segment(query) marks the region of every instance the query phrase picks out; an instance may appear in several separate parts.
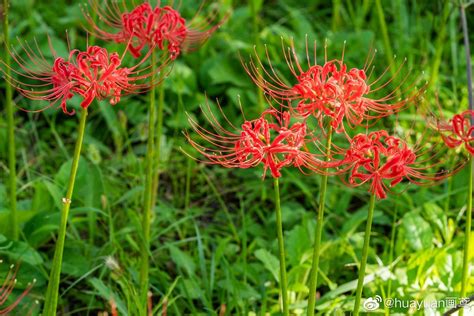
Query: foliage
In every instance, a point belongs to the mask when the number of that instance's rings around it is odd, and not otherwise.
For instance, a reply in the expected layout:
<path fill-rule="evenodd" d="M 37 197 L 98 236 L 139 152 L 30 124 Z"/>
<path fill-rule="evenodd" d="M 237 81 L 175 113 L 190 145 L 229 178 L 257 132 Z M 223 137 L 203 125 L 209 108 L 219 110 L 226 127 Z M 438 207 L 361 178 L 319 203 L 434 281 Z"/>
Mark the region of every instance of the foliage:
<path fill-rule="evenodd" d="M 372 0 L 340 1 L 302 1 L 288 0 L 254 1 L 255 6 L 237 1 L 226 0 L 217 5 L 223 13 L 230 12 L 230 18 L 209 40 L 203 48 L 179 57 L 165 83 L 165 109 L 164 132 L 161 148 L 159 200 L 153 212 L 150 279 L 154 310 L 157 315 L 165 302 L 170 315 L 218 315 L 224 304 L 228 315 L 278 313 L 278 266 L 272 181 L 261 179 L 262 169 L 232 170 L 206 166 L 187 157 L 182 151 L 192 152 L 181 132 L 189 127 L 185 113 L 200 119 L 199 105 L 219 99 L 225 113 L 236 124 L 242 123 L 239 101 L 245 109 L 246 116 L 253 118 L 259 113 L 259 93 L 245 72 L 239 58 L 247 59 L 256 43 L 261 43 L 256 49 L 262 55 L 265 42 L 275 66 L 284 72 L 280 35 L 287 44 L 292 36 L 298 51 L 304 55 L 305 36 L 318 41 L 322 59 L 326 40 L 329 59 L 338 58 L 346 40 L 345 59 L 350 66 L 362 65 L 371 47 L 377 48 L 376 71 L 381 71 L 395 59 L 408 58 L 404 70 L 430 82 L 423 104 L 417 104 L 400 117 L 421 134 L 427 123 L 419 120 L 416 112 L 423 106 L 435 108 L 437 99 L 447 114 L 467 108 L 464 54 L 457 7 L 448 1 L 381 1 L 388 32 L 388 43 L 380 32 L 380 13 Z M 147 97 L 143 95 L 123 100 L 113 107 L 106 102 L 91 107 L 70 215 L 60 289 L 60 309 L 64 315 L 94 315 L 109 308 L 109 299 L 115 300 L 120 315 L 135 315 L 138 285 L 140 225 L 145 165 Z M 439 300 L 457 295 L 461 286 L 463 223 L 468 174 L 464 170 L 451 179 L 432 187 L 407 186 L 404 192 L 377 203 L 367 270 L 367 282 L 362 297 L 396 297 L 402 300 Z M 22 261 L 20 273 L 23 280 L 38 280 L 29 296 L 42 302 L 53 255 L 61 205 L 68 179 L 77 122 L 55 108 L 40 113 L 19 111 L 15 113 L 18 169 L 18 202 L 21 241 L 13 242 L 0 234 L 0 257 L 11 262 Z M 357 265 L 362 247 L 368 197 L 364 189 L 348 189 L 336 178 L 330 178 L 327 193 L 326 220 L 323 232 L 317 307 L 320 313 L 350 311 L 357 280 Z M 306 306 L 319 183 L 319 178 L 285 170 L 280 184 L 287 256 L 290 301 L 294 312 L 303 311 Z M 40 46 L 47 46 L 46 36 L 50 37 L 59 55 L 66 52 L 66 28 L 71 46 L 85 48 L 86 36 L 80 25 L 83 20 L 79 1 L 12 1 L 10 16 L 12 39 L 18 36 L 29 42 L 36 37 Z M 5 232 L 8 215 L 6 121 L 3 111 L 0 116 L 0 232 Z M 38 106 L 16 95 L 14 100 L 18 107 L 29 110 Z M 183 15 L 193 17 L 194 1 L 182 1 Z M 394 308 L 389 312 L 420 313 L 406 308 Z M 468 23 L 474 25 L 473 5 L 468 10 Z"/>

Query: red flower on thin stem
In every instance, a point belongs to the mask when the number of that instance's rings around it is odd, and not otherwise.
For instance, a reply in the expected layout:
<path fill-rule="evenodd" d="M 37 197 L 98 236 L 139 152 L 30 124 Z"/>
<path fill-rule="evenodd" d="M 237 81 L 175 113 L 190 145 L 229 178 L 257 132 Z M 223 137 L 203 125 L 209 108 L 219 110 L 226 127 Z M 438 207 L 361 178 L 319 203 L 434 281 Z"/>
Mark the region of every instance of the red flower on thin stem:
<path fill-rule="evenodd" d="M 344 160 L 342 169 L 346 171 L 348 175 L 348 181 L 345 182 L 350 186 L 359 186 L 366 183 L 370 184 L 370 192 L 376 195 L 379 199 L 383 199 L 387 197 L 387 192 L 393 187 L 404 180 L 419 185 L 447 178 L 460 169 L 462 165 L 457 166 L 453 171 L 443 170 L 442 165 L 445 157 L 443 152 L 431 146 L 423 147 L 421 140 L 415 146 L 410 147 L 407 142 L 397 137 L 389 135 L 388 131 L 382 130 L 371 132 L 367 134 L 359 134 L 350 139 L 348 149 L 338 149 Z M 433 170 L 432 174 L 427 170 Z"/>
<path fill-rule="evenodd" d="M 58 101 L 64 113 L 72 115 L 74 111 L 67 110 L 67 102 L 75 95 L 80 96 L 83 100 L 80 104 L 82 108 L 88 108 L 94 99 L 101 100 L 107 99 L 112 106 L 119 102 L 122 96 L 146 91 L 160 82 L 147 82 L 148 78 L 153 77 L 154 73 L 149 70 L 151 66 L 143 66 L 149 54 L 133 67 L 121 67 L 122 59 L 117 53 L 110 53 L 104 48 L 97 46 L 89 46 L 86 51 L 71 50 L 67 59 L 57 56 L 50 42 L 50 48 L 55 59 L 52 64 L 46 59 L 35 40 L 35 47 L 31 46 L 27 43 L 19 43 L 26 58 L 14 50 L 11 53 L 12 58 L 18 67 L 11 67 L 12 76 L 6 79 L 25 97 L 34 100 L 42 100 L 50 103 L 48 107 L 54 106 Z M 156 72 L 160 71 L 169 61 L 164 59 Z M 3 67 L 7 66 L 0 61 Z"/>
<path fill-rule="evenodd" d="M 11 265 L 9 271 L 4 280 L 0 288 L 0 315 L 7 315 L 15 309 L 26 295 L 30 292 L 37 280 L 33 280 L 33 282 L 29 283 L 25 290 L 9 305 L 5 306 L 7 300 L 10 296 L 15 288 L 17 281 L 16 276 L 18 272 L 19 266 Z"/>
<path fill-rule="evenodd" d="M 471 154 L 469 155 L 474 155 L 474 127 L 472 124 L 474 117 L 474 111 L 470 110 L 467 110 L 459 114 L 454 115 L 451 120 L 447 122 L 443 121 L 438 122 L 437 127 L 446 145 L 450 148 L 455 148 L 460 146 L 464 144 L 465 148 Z"/>
<path fill-rule="evenodd" d="M 309 152 L 308 148 L 316 139 L 309 133 L 305 122 L 291 122 L 290 112 L 279 112 L 274 109 L 265 110 L 260 117 L 250 121 L 246 120 L 238 129 L 223 115 L 232 130 L 230 131 L 223 127 L 208 107 L 208 113 L 203 112 L 214 131 L 206 130 L 190 117 L 189 122 L 196 133 L 205 141 L 210 144 L 212 148 L 201 145 L 188 134 L 186 136 L 191 145 L 201 154 L 206 157 L 207 163 L 220 165 L 229 168 L 250 168 L 262 164 L 264 168 L 263 178 L 269 169 L 272 176 L 276 178 L 280 177 L 282 168 L 291 166 L 301 169 L 305 168 L 321 173 L 325 172 L 325 161 L 318 159 L 322 156 Z"/>
<path fill-rule="evenodd" d="M 124 0 L 121 4 L 114 1 L 107 1 L 89 0 L 91 9 L 107 27 L 103 28 L 96 23 L 90 12 L 84 11 L 91 33 L 102 39 L 128 44 L 128 49 L 133 56 L 138 58 L 145 47 L 158 48 L 169 53 L 171 59 L 177 58 L 182 50 L 190 50 L 202 44 L 224 21 L 216 21 L 216 12 L 203 21 L 198 18 L 202 5 L 194 18 L 189 21 L 185 20 L 178 11 L 170 6 L 161 7 L 161 2 L 157 0 L 157 4 L 154 8 L 149 2 L 142 3 L 129 10 Z"/>
<path fill-rule="evenodd" d="M 292 40 L 287 50 L 282 42 L 284 58 L 293 78 L 291 85 L 285 79 L 273 66 L 267 49 L 266 53 L 267 67 L 256 53 L 256 59 L 251 58 L 249 63 L 244 63 L 244 67 L 254 82 L 267 94 L 284 106 L 290 104 L 290 108 L 303 117 L 314 116 L 319 120 L 322 127 L 324 118 L 329 118 L 334 129 L 338 132 L 343 132 L 345 123 L 351 128 L 362 125 L 364 121 L 381 118 L 395 113 L 406 107 L 420 96 L 420 91 L 413 93 L 416 81 L 404 87 L 408 77 L 406 75 L 394 89 L 383 97 L 377 98 L 374 95 L 394 83 L 394 77 L 387 76 L 388 66 L 379 77 L 373 79 L 373 69 L 372 65 L 376 51 L 370 52 L 363 68 L 348 68 L 344 61 L 344 49 L 340 60 L 327 60 L 326 50 L 324 64 L 318 65 L 316 55 L 316 43 L 314 43 L 314 56 L 311 61 L 308 43 L 306 39 L 306 68 L 299 59 Z M 409 97 L 398 101 L 399 95 L 409 91 Z M 396 75 L 400 75 L 404 62 L 396 69 Z M 297 105 L 292 105 L 294 100 Z"/>

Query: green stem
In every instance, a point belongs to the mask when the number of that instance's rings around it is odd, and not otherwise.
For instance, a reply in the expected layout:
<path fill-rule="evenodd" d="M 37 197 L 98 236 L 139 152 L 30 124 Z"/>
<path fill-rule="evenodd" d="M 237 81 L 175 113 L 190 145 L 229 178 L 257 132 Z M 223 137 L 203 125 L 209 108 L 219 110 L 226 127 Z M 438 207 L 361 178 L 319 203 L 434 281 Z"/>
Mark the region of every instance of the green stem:
<path fill-rule="evenodd" d="M 445 201 L 444 210 L 445 214 L 448 214 L 450 209 L 450 198 L 452 193 L 453 177 L 449 177 L 447 183 L 447 187 L 446 192 L 447 190 L 447 196 Z"/>
<path fill-rule="evenodd" d="M 190 189 L 191 183 L 192 163 L 193 162 L 191 158 L 187 157 L 186 177 L 185 190 L 185 203 L 184 207 L 186 211 L 189 209 L 190 205 L 190 195 L 191 187 Z"/>
<path fill-rule="evenodd" d="M 143 239 L 141 253 L 141 262 L 139 280 L 140 281 L 141 309 L 144 316 L 147 312 L 147 299 L 149 276 L 149 263 L 150 237 L 152 209 L 152 203 L 153 195 L 152 191 L 153 187 L 153 173 L 155 153 L 155 147 L 154 143 L 155 137 L 155 123 L 156 119 L 155 96 L 155 89 L 151 88 L 149 96 L 150 97 L 149 104 L 148 137 L 146 159 L 145 189 L 144 198 L 144 211 L 142 221 L 142 229 Z M 156 56 L 155 52 L 152 52 L 151 57 L 151 70 L 153 74 L 155 72 Z M 151 81 L 154 82 L 154 74 Z"/>
<path fill-rule="evenodd" d="M 274 181 L 276 216 L 277 231 L 279 251 L 280 271 L 280 286 L 282 298 L 283 308 L 283 313 L 285 316 L 289 316 L 289 309 L 287 283 L 287 279 L 285 258 L 285 254 L 283 234 L 282 219 L 280 199 L 279 182 L 277 177 Z"/>
<path fill-rule="evenodd" d="M 158 150 L 155 150 L 154 162 L 153 179 L 152 204 L 152 206 L 156 205 L 157 196 L 159 188 L 160 163 L 161 161 L 161 144 L 163 125 L 164 96 L 165 92 L 163 84 L 160 84 L 158 91 L 158 98 L 157 119 L 155 141 L 155 148 Z"/>
<path fill-rule="evenodd" d="M 10 84 L 6 84 L 5 91 L 5 105 L 7 114 L 8 144 L 8 155 L 9 177 L 9 197 L 10 207 L 9 220 L 10 236 L 12 240 L 17 240 L 19 235 L 18 226 L 18 220 L 16 202 L 17 195 L 16 188 L 16 164 L 15 133 L 14 110 L 12 100 L 12 88 Z M 9 0 L 3 0 L 4 19 L 3 20 L 3 30 L 5 50 L 4 58 L 5 66 L 5 76 L 10 79 L 11 75 L 10 66 L 11 62 L 9 50 L 9 27 L 8 22 Z"/>
<path fill-rule="evenodd" d="M 319 265 L 320 251 L 321 240 L 324 216 L 325 202 L 327 187 L 328 175 L 322 175 L 321 180 L 320 193 L 316 227 L 314 241 L 314 245 L 312 261 L 312 267 L 310 277 L 310 281 L 307 316 L 313 316 L 315 311 L 316 291 Z M 332 127 L 330 124 L 328 131 L 328 135 L 326 149 L 326 157 L 329 157 L 330 152 L 332 143 Z"/>
<path fill-rule="evenodd" d="M 387 266 L 390 268 L 391 264 L 392 265 L 395 247 L 395 238 L 397 225 L 398 211 L 399 206 L 397 203 L 395 206 L 395 210 L 393 218 L 390 242 L 388 260 Z M 387 287 L 387 291 L 386 298 L 391 298 L 392 290 L 392 280 L 393 279 L 389 278 Z M 385 314 L 389 316 L 389 309 L 387 306 L 385 309 Z"/>
<path fill-rule="evenodd" d="M 56 244 L 55 252 L 54 256 L 45 300 L 45 304 L 43 312 L 43 316 L 55 316 L 58 302 L 58 297 L 60 277 L 67 225 L 68 221 L 68 215 L 70 208 L 72 195 L 74 188 L 75 180 L 79 164 L 81 150 L 83 142 L 87 116 L 88 114 L 87 109 L 82 109 L 79 127 L 71 169 L 67 190 L 66 196 L 63 200 L 63 207 L 60 216 L 60 222 L 58 238 Z"/>
<path fill-rule="evenodd" d="M 241 258 L 243 262 L 243 281 L 246 286 L 247 284 L 247 255 L 248 251 L 247 238 L 247 230 L 245 213 L 244 208 L 245 210 L 244 202 L 242 198 L 243 197 L 239 197 L 240 203 L 240 212 L 242 224 L 242 241 L 241 246 L 242 250 L 242 254 Z"/>
<path fill-rule="evenodd" d="M 469 255 L 470 243 L 471 228 L 472 218 L 472 212 L 473 190 L 473 165 L 474 161 L 471 156 L 471 158 L 468 164 L 469 179 L 466 216 L 465 240 L 464 247 L 463 267 L 462 274 L 462 281 L 460 297 L 461 299 L 466 298 L 466 293 L 468 284 L 469 270 L 469 261 L 470 253 Z M 462 308 L 458 314 L 462 316 L 464 312 Z"/>
<path fill-rule="evenodd" d="M 108 216 L 109 236 L 109 240 L 110 244 L 114 247 L 116 246 L 115 232 L 114 225 L 114 219 L 112 210 L 107 200 L 105 198 L 105 207 L 107 211 Z"/>
<path fill-rule="evenodd" d="M 358 279 L 354 309 L 353 315 L 355 316 L 359 315 L 360 304 L 365 275 L 366 266 L 368 254 L 370 238 L 373 217 L 375 202 L 375 194 L 371 194 L 370 200 L 367 220 L 363 246 L 362 255 L 359 272 Z"/>

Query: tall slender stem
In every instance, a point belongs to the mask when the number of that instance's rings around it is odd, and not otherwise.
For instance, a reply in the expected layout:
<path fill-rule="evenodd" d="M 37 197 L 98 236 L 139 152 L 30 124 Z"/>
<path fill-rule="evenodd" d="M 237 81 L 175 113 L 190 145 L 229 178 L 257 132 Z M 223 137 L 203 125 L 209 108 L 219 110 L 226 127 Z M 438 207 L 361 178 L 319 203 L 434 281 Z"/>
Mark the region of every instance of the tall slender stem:
<path fill-rule="evenodd" d="M 461 288 L 460 299 L 466 298 L 468 282 L 469 272 L 469 259 L 470 255 L 469 251 L 470 247 L 470 241 L 472 217 L 473 188 L 473 165 L 474 161 L 472 157 L 470 158 L 468 169 L 469 174 L 468 191 L 467 203 L 466 218 L 465 238 L 464 247 L 463 266 L 462 275 L 462 283 Z M 464 313 L 464 309 L 461 309 L 459 313 L 462 316 Z"/>
<path fill-rule="evenodd" d="M 12 86 L 6 83 L 5 92 L 5 105 L 7 114 L 8 144 L 8 155 L 9 177 L 9 202 L 10 206 L 9 221 L 10 235 L 11 239 L 16 240 L 18 239 L 18 223 L 16 201 L 17 196 L 16 191 L 16 154 L 15 137 L 14 130 L 15 132 L 14 111 L 12 97 Z M 3 0 L 3 29 L 5 52 L 4 56 L 5 68 L 5 74 L 8 79 L 11 75 L 10 67 L 11 61 L 9 51 L 9 27 L 8 22 L 9 0 Z"/>
<path fill-rule="evenodd" d="M 66 197 L 63 198 L 63 207 L 60 216 L 60 223 L 58 236 L 48 285 L 43 313 L 44 316 L 55 316 L 58 302 L 58 295 L 62 262 L 68 218 L 75 181 L 76 176 L 79 164 L 81 150 L 83 142 L 87 116 L 88 114 L 87 109 L 82 109 L 80 121 L 73 159 L 72 162 Z"/>
<path fill-rule="evenodd" d="M 186 177 L 185 190 L 185 197 L 184 206 L 185 210 L 188 210 L 190 206 L 190 199 L 191 183 L 192 163 L 192 162 L 191 158 L 187 157 Z"/>
<path fill-rule="evenodd" d="M 280 199 L 279 182 L 277 177 L 274 180 L 275 202 L 276 220 L 279 251 L 280 271 L 280 286 L 282 298 L 283 308 L 283 313 L 285 316 L 289 316 L 289 304 L 288 300 L 287 279 L 286 269 L 285 252 L 283 234 L 282 219 Z"/>
<path fill-rule="evenodd" d="M 370 239 L 371 230 L 374 210 L 375 202 L 375 194 L 372 194 L 370 198 L 368 214 L 364 239 L 364 241 L 360 266 L 357 285 L 355 302 L 353 315 L 355 316 L 359 315 L 360 304 L 365 275 L 366 266 L 368 254 Z"/>
<path fill-rule="evenodd" d="M 142 221 L 142 229 L 143 239 L 141 253 L 141 263 L 139 279 L 140 283 L 140 292 L 143 311 L 143 315 L 146 315 L 148 286 L 149 278 L 149 262 L 150 240 L 150 229 L 151 223 L 153 195 L 152 191 L 153 187 L 153 172 L 155 153 L 155 145 L 154 147 L 155 133 L 156 110 L 155 105 L 155 89 L 151 88 L 149 96 L 150 97 L 149 104 L 148 139 L 147 145 L 146 160 L 144 204 L 144 211 Z M 153 74 L 155 71 L 156 53 L 152 51 L 151 58 L 151 70 Z M 152 77 L 152 82 L 155 80 Z"/>
<path fill-rule="evenodd" d="M 320 193 L 316 227 L 314 239 L 314 244 L 312 262 L 312 267 L 310 277 L 310 282 L 308 303 L 307 316 L 313 316 L 315 307 L 317 282 L 319 265 L 320 252 L 320 248 L 323 224 L 325 206 L 325 202 L 327 187 L 328 175 L 322 175 L 321 180 Z M 332 127 L 330 124 L 328 131 L 328 135 L 326 147 L 326 157 L 329 157 L 332 143 Z"/>
<path fill-rule="evenodd" d="M 163 131 L 163 120 L 164 100 L 165 92 L 164 85 L 161 84 L 158 88 L 158 95 L 157 118 L 155 142 L 155 148 L 156 148 L 154 156 L 153 184 L 152 199 L 152 206 L 156 205 L 157 196 L 159 188 L 160 165 L 161 159 L 161 142 Z"/>
<path fill-rule="evenodd" d="M 392 227 L 391 233 L 388 260 L 388 264 L 386 265 L 390 266 L 392 264 L 393 260 L 394 253 L 395 247 L 395 238 L 397 225 L 398 209 L 399 207 L 397 203 L 395 206 L 395 210 L 393 218 Z M 392 279 L 390 277 L 388 281 L 387 292 L 387 298 L 391 298 L 392 283 Z"/>

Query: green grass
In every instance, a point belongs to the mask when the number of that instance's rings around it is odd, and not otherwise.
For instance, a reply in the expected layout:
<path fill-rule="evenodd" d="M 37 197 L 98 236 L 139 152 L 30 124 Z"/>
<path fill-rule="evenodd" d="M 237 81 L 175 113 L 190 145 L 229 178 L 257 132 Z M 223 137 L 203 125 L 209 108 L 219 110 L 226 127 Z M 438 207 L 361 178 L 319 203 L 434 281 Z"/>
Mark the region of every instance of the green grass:
<path fill-rule="evenodd" d="M 404 74 L 431 81 L 423 103 L 407 112 L 412 119 L 420 106 L 436 108 L 436 97 L 447 114 L 468 108 L 464 52 L 458 10 L 450 1 L 333 1 L 310 1 L 282 0 L 248 3 L 228 0 L 216 7 L 223 13 L 231 12 L 229 19 L 201 49 L 179 57 L 164 85 L 162 137 L 160 143 L 159 190 L 151 218 L 149 280 L 155 314 L 160 314 L 165 301 L 169 315 L 219 315 L 223 304 L 227 315 L 279 314 L 279 268 L 272 178 L 261 179 L 262 169 L 230 170 L 190 160 L 182 151 L 192 152 L 181 131 L 189 128 L 185 112 L 204 123 L 199 106 L 219 99 L 225 113 L 237 126 L 242 122 L 238 96 L 248 119 L 258 116 L 261 97 L 240 64 L 239 53 L 247 60 L 255 43 L 266 44 L 275 67 L 288 75 L 281 51 L 281 35 L 288 44 L 290 36 L 303 57 L 305 35 L 320 42 L 319 61 L 324 59 L 323 43 L 327 38 L 329 59 L 339 58 L 346 40 L 345 59 L 350 67 L 362 67 L 371 47 L 378 49 L 375 61 L 376 71 L 381 72 L 395 56 L 395 65 L 407 57 Z M 108 301 L 112 298 L 116 301 L 120 315 L 138 315 L 142 228 L 141 216 L 145 186 L 148 96 L 127 97 L 114 107 L 105 102 L 90 107 L 83 149 L 73 194 L 63 259 L 58 315 L 93 315 L 110 309 Z M 376 203 L 366 271 L 371 280 L 363 289 L 362 298 L 391 295 L 401 300 L 431 300 L 457 296 L 461 288 L 462 262 L 468 174 L 464 169 L 450 181 L 427 187 L 408 186 L 405 192 Z M 0 114 L 0 257 L 7 262 L 22 262 L 17 288 L 19 293 L 32 279 L 37 278 L 36 286 L 22 304 L 29 304 L 36 300 L 43 304 L 56 241 L 62 198 L 65 194 L 76 136 L 77 119 L 65 116 L 59 108 L 37 113 L 16 110 L 15 116 L 19 242 L 8 238 L 8 154 L 7 113 L 3 105 Z M 365 188 L 347 189 L 337 177 L 329 177 L 319 262 L 317 314 L 352 312 L 369 198 Z M 284 171 L 280 189 L 290 304 L 293 312 L 304 311 L 307 302 L 320 176 L 304 176 L 296 171 Z M 66 54 L 65 29 L 73 47 L 84 48 L 87 40 L 80 25 L 83 20 L 78 2 L 61 0 L 56 2 L 21 0 L 13 2 L 9 12 L 11 44 L 17 45 L 16 36 L 29 41 L 36 37 L 44 51 L 48 52 L 46 36 L 50 36 L 59 55 Z M 17 107 L 32 109 L 42 106 L 13 94 Z M 183 16 L 192 17 L 195 11 L 191 1 L 183 1 Z M 474 26 L 474 5 L 467 8 L 468 23 Z M 393 308 L 390 312 L 408 313 L 406 308 Z M 413 126 L 420 132 L 427 126 L 417 123 Z M 472 277 L 466 293 L 473 293 Z M 5 95 L 5 84 L 2 80 L 1 100 Z M 0 265 L 0 276 L 8 269 Z M 106 46 L 121 51 L 118 45 Z"/>

